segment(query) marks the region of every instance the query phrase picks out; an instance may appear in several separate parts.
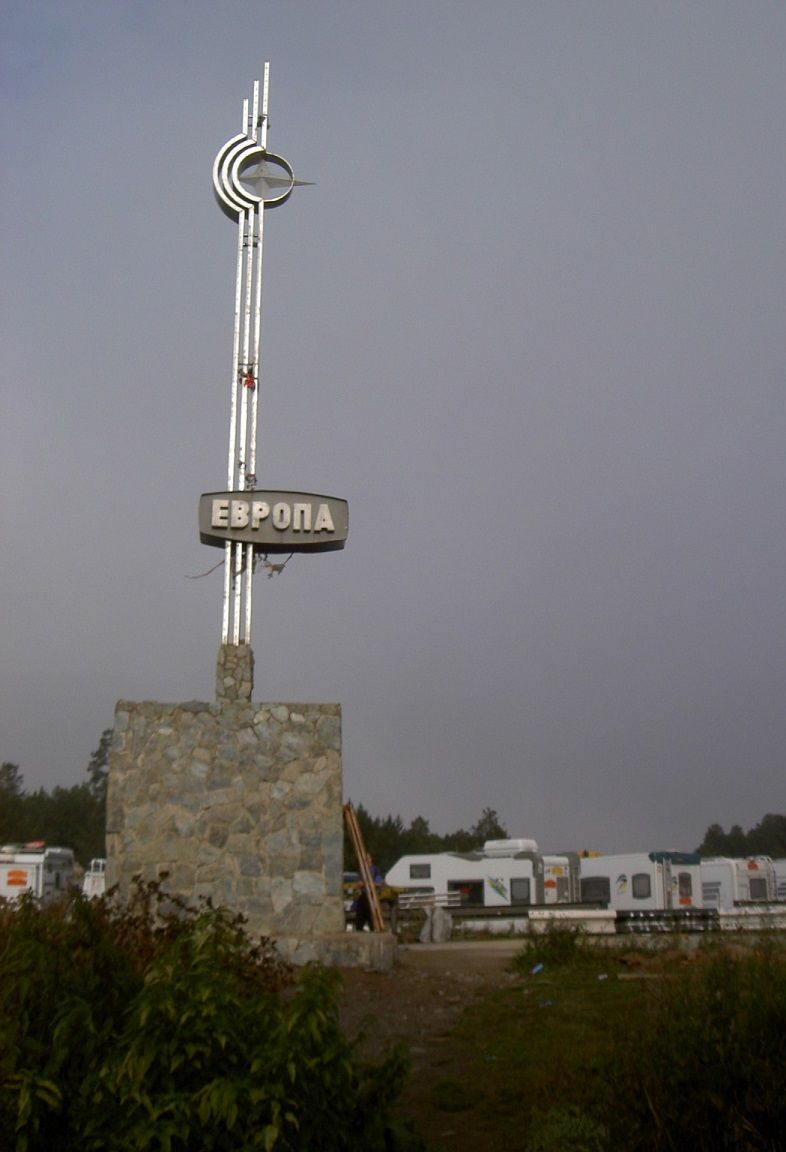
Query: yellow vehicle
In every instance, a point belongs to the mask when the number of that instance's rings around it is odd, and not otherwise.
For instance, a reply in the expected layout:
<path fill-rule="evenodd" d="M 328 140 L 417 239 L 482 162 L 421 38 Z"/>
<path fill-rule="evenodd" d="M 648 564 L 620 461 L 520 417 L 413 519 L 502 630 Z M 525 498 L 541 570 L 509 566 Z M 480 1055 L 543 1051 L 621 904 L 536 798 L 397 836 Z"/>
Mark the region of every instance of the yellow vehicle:
<path fill-rule="evenodd" d="M 361 889 L 362 881 L 359 873 L 355 871 L 345 871 L 343 875 L 343 897 L 344 911 L 348 915 L 353 912 L 354 906 Z M 378 898 L 383 908 L 383 912 L 388 911 L 394 907 L 397 901 L 399 889 L 390 886 L 383 882 L 377 888 Z"/>

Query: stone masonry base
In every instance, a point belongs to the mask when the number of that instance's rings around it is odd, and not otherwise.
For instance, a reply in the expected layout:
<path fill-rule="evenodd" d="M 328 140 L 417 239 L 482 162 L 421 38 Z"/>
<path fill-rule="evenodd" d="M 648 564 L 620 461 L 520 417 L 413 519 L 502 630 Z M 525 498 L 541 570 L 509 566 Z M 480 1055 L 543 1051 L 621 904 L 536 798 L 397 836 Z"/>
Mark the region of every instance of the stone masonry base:
<path fill-rule="evenodd" d="M 249 648 L 224 646 L 218 655 L 216 703 L 119 702 L 116 707 L 113 749 L 109 761 L 107 816 L 107 882 L 125 899 L 135 878 L 162 882 L 163 889 L 195 905 L 205 898 L 246 916 L 250 935 L 274 940 L 281 955 L 298 965 L 314 961 L 335 965 L 387 969 L 393 963 L 394 939 L 389 934 L 345 933 L 343 903 L 343 826 L 340 704 L 251 703 L 253 657 Z"/>

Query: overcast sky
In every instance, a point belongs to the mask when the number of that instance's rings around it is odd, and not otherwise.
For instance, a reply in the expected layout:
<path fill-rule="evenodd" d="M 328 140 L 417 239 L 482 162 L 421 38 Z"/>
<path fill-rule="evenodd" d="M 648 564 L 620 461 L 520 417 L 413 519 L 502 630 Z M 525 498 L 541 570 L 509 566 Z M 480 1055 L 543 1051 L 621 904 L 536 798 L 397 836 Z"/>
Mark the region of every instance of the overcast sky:
<path fill-rule="evenodd" d="M 118 700 L 212 700 L 221 626 L 222 571 L 194 580 L 222 556 L 197 538 L 198 494 L 226 486 L 236 231 L 214 203 L 210 172 L 217 149 L 241 128 L 242 101 L 271 61 L 269 149 L 286 157 L 306 186 L 266 217 L 259 486 L 339 495 L 350 502 L 350 536 L 344 552 L 294 557 L 282 575 L 254 582 L 255 700 L 342 703 L 345 795 L 377 815 L 425 816 L 439 833 L 470 826 L 490 806 L 514 835 L 534 837 L 545 849 L 695 848 L 709 823 L 750 825 L 786 807 L 786 386 L 786 116 L 786 5 L 779 2 L 444 0 L 189 2 L 10 0 L 4 5 L 2 342 L 0 758 L 20 765 L 27 790 L 79 783 Z"/>

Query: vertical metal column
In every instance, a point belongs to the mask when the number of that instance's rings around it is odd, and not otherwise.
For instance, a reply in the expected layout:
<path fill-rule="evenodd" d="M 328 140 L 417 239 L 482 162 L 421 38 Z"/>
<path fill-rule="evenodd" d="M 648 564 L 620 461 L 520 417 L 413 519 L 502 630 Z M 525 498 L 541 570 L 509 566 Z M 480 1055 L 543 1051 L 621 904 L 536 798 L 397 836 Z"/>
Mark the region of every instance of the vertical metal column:
<path fill-rule="evenodd" d="M 213 187 L 221 209 L 237 222 L 237 250 L 228 461 L 228 491 L 240 492 L 257 487 L 257 430 L 259 407 L 262 270 L 265 209 L 286 201 L 296 180 L 287 161 L 267 152 L 269 66 L 265 63 L 261 107 L 259 81 L 254 82 L 251 102 L 244 100 L 242 130 L 219 151 L 213 166 Z M 222 643 L 238 645 L 251 643 L 252 598 L 254 545 L 226 542 L 225 555 L 222 622 Z"/>
<path fill-rule="evenodd" d="M 236 489 L 238 451 L 237 446 L 238 424 L 238 378 L 240 358 L 240 327 L 246 223 L 246 215 L 244 210 L 238 214 L 238 225 L 234 325 L 230 390 L 230 422 L 228 460 L 227 487 L 230 491 Z M 234 554 L 237 546 L 228 541 L 225 546 L 224 583 L 222 625 L 222 644 L 228 644 L 231 626 L 234 644 L 239 643 L 234 634 L 234 623 L 237 613 L 233 612 L 232 591 L 234 584 Z M 246 98 L 243 102 L 242 125 L 243 135 L 248 131 L 249 102 Z"/>

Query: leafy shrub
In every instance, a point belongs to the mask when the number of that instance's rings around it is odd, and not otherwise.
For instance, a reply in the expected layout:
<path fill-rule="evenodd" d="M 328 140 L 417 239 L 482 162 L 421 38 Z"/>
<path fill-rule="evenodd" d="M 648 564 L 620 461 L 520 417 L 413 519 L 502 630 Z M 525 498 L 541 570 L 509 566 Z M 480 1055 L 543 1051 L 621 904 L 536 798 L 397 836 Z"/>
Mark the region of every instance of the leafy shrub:
<path fill-rule="evenodd" d="M 575 1108 L 553 1108 L 545 1113 L 534 1118 L 529 1130 L 524 1152 L 605 1152 L 610 1146 L 608 1142 L 608 1128 Z"/>
<path fill-rule="evenodd" d="M 725 1149 L 743 1152 L 778 1152 L 786 1147 L 786 954 L 781 945 L 771 944 L 755 949 L 712 948 L 687 971 L 655 985 L 647 1008 L 618 1029 L 614 1066 L 607 1070 L 610 1087 L 607 1116 L 616 1129 L 615 1148 L 657 1152 L 684 1148 L 696 1152 L 720 1152 Z"/>
<path fill-rule="evenodd" d="M 390 1119 L 390 1108 L 408 1073 L 402 1051 L 394 1050 L 378 1066 L 363 1065 L 338 1025 L 339 975 L 333 971 L 307 970 L 297 982 L 268 940 L 256 946 L 246 936 L 241 919 L 207 905 L 194 913 L 170 901 L 169 905 L 154 885 L 139 888 L 129 908 L 74 897 L 68 904 L 41 908 L 29 900 L 16 910 L 0 909 L 0 1128 L 14 1152 L 143 1152 L 244 1152 L 255 1148 L 269 1152 L 344 1152 L 414 1148 L 417 1140 Z"/>
<path fill-rule="evenodd" d="M 585 934 L 580 928 L 550 922 L 543 933 L 533 933 L 527 937 L 522 949 L 513 960 L 514 969 L 523 974 L 531 970 L 535 965 L 542 964 L 551 967 L 566 967 L 589 963 L 595 965 L 600 962 L 607 962 L 607 953 L 588 942 Z"/>

